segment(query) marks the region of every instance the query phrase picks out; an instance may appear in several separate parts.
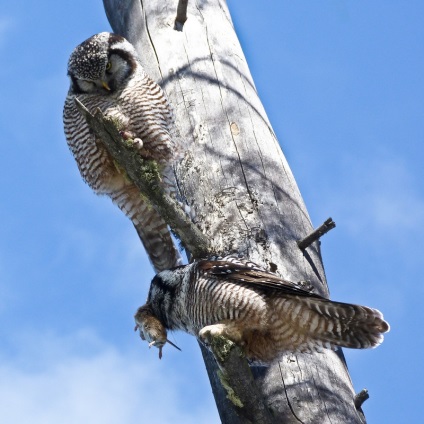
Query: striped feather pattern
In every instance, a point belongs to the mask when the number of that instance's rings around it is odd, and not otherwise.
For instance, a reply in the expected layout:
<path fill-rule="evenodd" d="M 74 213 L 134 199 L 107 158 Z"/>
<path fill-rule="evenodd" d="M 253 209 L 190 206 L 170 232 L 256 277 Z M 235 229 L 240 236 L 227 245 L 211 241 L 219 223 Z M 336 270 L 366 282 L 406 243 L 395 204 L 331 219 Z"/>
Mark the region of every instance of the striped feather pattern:
<path fill-rule="evenodd" d="M 122 124 L 125 130 L 142 140 L 144 146 L 139 150 L 143 158 L 156 160 L 163 171 L 163 181 L 164 189 L 173 195 L 176 191 L 172 168 L 173 163 L 181 157 L 183 150 L 175 125 L 173 112 L 162 89 L 146 75 L 137 58 L 131 57 L 132 72 L 121 88 L 102 94 L 97 92 L 77 94 L 71 87 L 65 102 L 63 118 L 65 133 L 70 150 L 75 158 L 82 177 L 85 181 L 97 194 L 106 195 L 131 219 L 156 271 L 172 268 L 182 263 L 181 257 L 173 242 L 167 225 L 157 212 L 143 199 L 135 186 L 115 164 L 101 142 L 94 137 L 84 119 L 74 104 L 75 96 L 93 113 L 98 107 L 107 116 L 117 118 Z M 112 41 L 118 40 L 119 46 L 123 46 L 122 57 L 133 54 L 133 48 L 121 37 L 113 36 Z M 99 38 L 104 40 L 103 32 Z"/>
<path fill-rule="evenodd" d="M 210 335 L 221 334 L 244 347 L 247 357 L 253 360 L 268 362 L 278 357 L 281 352 L 313 352 L 320 351 L 324 348 L 334 349 L 339 346 L 353 348 L 370 348 L 379 345 L 383 340 L 383 334 L 389 330 L 389 325 L 378 310 L 362 306 L 331 301 L 303 290 L 293 283 L 289 283 L 251 263 L 225 258 L 221 260 L 201 261 L 185 266 L 159 273 L 152 282 L 148 299 L 149 306 L 166 328 L 173 330 L 180 329 L 207 340 Z"/>

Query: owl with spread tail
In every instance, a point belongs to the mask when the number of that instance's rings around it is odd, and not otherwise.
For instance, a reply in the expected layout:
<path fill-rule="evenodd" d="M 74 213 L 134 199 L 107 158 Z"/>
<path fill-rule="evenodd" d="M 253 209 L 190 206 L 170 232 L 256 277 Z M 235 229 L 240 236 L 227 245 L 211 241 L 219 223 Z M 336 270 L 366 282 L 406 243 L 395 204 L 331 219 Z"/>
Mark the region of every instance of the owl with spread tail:
<path fill-rule="evenodd" d="M 314 352 L 341 347 L 360 349 L 377 347 L 383 340 L 383 334 L 389 331 L 389 325 L 378 310 L 363 306 L 332 301 L 310 291 L 300 284 L 287 281 L 249 261 L 230 256 L 219 259 L 202 260 L 159 273 L 152 280 L 146 304 L 139 308 L 135 316 L 136 327 L 143 339 L 148 340 L 150 345 L 159 348 L 161 357 L 163 346 L 168 342 L 166 330 L 182 330 L 197 337 L 207 345 L 216 336 L 223 336 L 241 347 L 250 361 L 258 363 L 268 363 L 276 359 L 284 352 Z"/>

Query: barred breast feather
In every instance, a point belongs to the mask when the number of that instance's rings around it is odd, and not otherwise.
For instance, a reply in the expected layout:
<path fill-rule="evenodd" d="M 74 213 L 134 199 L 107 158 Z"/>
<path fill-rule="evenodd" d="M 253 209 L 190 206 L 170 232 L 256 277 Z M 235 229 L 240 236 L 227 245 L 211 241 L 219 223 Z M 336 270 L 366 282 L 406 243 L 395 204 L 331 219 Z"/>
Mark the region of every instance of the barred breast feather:
<path fill-rule="evenodd" d="M 116 118 L 127 133 L 143 142 L 139 152 L 143 158 L 156 160 L 160 169 L 164 190 L 173 195 L 177 192 L 172 167 L 181 156 L 183 151 L 175 125 L 173 111 L 162 89 L 146 75 L 132 46 L 122 37 L 107 33 L 101 33 L 92 37 L 77 47 L 71 56 L 68 67 L 68 72 L 71 78 L 71 86 L 65 102 L 63 118 L 65 133 L 69 147 L 76 161 L 82 177 L 97 194 L 109 196 L 116 205 L 131 219 L 156 271 L 167 269 L 181 264 L 181 257 L 173 242 L 170 232 L 164 220 L 148 202 L 142 198 L 137 188 L 116 165 L 100 140 L 96 139 L 75 105 L 76 96 L 93 114 L 98 107 L 107 116 Z"/>

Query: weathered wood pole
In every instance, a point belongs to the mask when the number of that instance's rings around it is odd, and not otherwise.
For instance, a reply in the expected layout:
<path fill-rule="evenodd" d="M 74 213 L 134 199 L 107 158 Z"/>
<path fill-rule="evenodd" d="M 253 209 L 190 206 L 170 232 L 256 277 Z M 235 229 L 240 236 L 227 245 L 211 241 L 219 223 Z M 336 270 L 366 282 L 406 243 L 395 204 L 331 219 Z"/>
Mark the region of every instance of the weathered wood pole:
<path fill-rule="evenodd" d="M 231 20 L 225 0 L 191 0 L 188 4 L 187 21 L 175 24 L 178 4 L 177 0 L 104 0 L 105 10 L 114 32 L 123 35 L 136 46 L 147 72 L 162 85 L 172 102 L 176 111 L 178 126 L 183 138 L 191 145 L 178 170 L 178 181 L 182 191 L 195 209 L 199 227 L 208 236 L 217 254 L 238 252 L 292 281 L 310 280 L 320 295 L 328 294 L 318 241 L 301 251 L 296 242 L 312 232 L 313 228 L 295 181 L 259 99 Z M 355 407 L 355 395 L 341 351 L 337 352 L 328 351 L 322 354 L 283 355 L 280 361 L 267 368 L 252 369 L 267 406 L 278 423 L 361 423 L 365 421 L 361 409 Z M 216 365 L 212 356 L 204 352 L 205 361 L 222 423 L 244 423 L 250 421 L 237 412 L 237 407 L 228 401 L 216 373 Z"/>

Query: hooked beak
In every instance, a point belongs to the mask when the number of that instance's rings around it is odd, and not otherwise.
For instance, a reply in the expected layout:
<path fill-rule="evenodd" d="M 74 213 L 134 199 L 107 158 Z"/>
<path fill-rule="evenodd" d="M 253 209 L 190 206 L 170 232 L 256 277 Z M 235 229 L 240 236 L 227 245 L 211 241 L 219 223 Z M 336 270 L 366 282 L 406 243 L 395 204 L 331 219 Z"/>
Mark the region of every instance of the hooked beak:
<path fill-rule="evenodd" d="M 107 83 L 106 81 L 101 81 L 102 85 L 107 91 L 111 91 L 111 89 Z"/>

